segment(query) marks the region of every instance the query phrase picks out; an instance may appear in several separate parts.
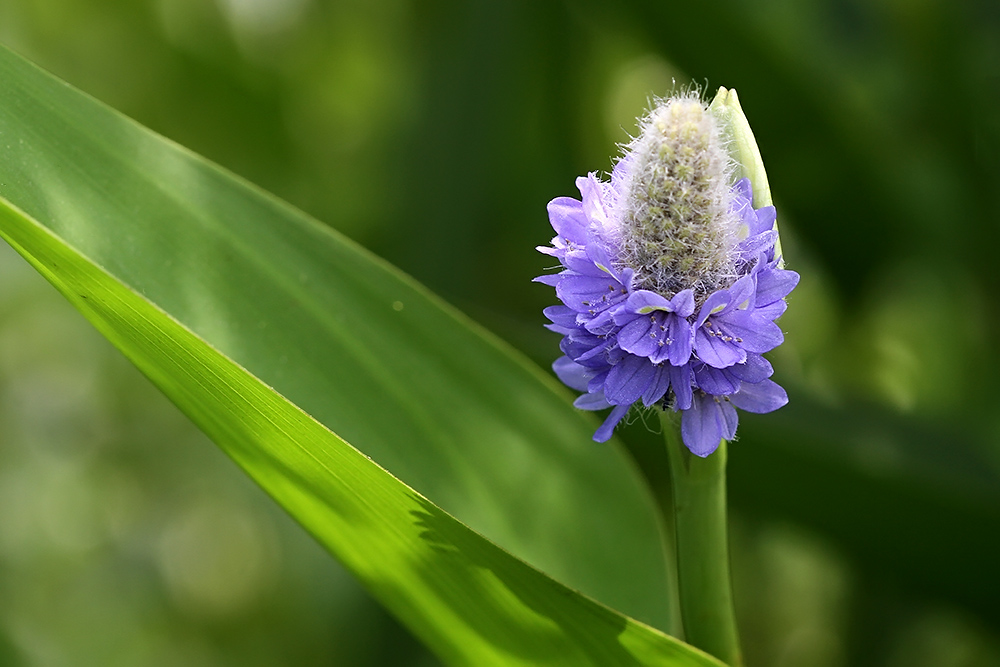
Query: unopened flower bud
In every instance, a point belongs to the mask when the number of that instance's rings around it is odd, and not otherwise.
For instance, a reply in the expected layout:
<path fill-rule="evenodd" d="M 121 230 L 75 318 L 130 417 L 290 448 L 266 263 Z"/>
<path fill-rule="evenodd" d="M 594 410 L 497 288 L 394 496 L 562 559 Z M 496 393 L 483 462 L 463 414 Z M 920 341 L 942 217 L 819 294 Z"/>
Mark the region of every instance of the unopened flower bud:
<path fill-rule="evenodd" d="M 734 180 L 748 178 L 752 185 L 753 202 L 759 208 L 773 205 L 766 173 L 758 146 L 748 121 L 741 107 L 736 91 L 721 87 L 709 107 L 718 121 L 728 151 L 735 164 Z M 775 256 L 779 258 L 779 266 L 783 266 L 780 238 L 775 243 Z"/>

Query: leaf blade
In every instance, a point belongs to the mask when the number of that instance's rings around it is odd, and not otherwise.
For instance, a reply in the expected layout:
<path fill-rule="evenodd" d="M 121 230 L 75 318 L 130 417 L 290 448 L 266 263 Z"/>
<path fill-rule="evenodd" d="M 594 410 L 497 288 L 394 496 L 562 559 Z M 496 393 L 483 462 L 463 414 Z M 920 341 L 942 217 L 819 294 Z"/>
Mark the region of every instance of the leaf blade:
<path fill-rule="evenodd" d="M 575 593 L 496 547 L 381 469 L 376 464 L 154 306 L 78 254 L 5 201 L 0 204 L 0 234 L 27 259 L 271 495 L 347 565 L 383 603 L 392 609 L 444 658 L 456 664 L 637 664 L 718 665 L 716 661 L 673 639 Z"/>
<path fill-rule="evenodd" d="M 392 525 L 410 535 L 404 544 L 440 566 L 422 529 L 413 535 L 412 511 L 441 524 L 433 530 L 471 551 L 482 550 L 552 594 L 532 604 L 544 606 L 572 599 L 571 609 L 603 620 L 593 636 L 609 638 L 608 623 L 625 639 L 660 657 L 685 655 L 699 665 L 697 653 L 568 591 L 477 537 L 437 507 L 443 506 L 494 541 L 586 593 L 662 628 L 669 625 L 665 566 L 656 512 L 635 471 L 614 451 L 589 444 L 590 424 L 569 408 L 565 392 L 405 277 L 305 216 L 114 113 L 0 49 L 0 75 L 9 89 L 0 109 L 0 137 L 7 146 L 0 158 L 5 236 L 158 385 L 377 594 L 439 651 L 461 662 L 464 645 L 497 652 L 490 623 L 501 622 L 510 604 L 526 615 L 534 595 L 519 578 L 519 595 L 500 585 L 482 627 L 468 630 L 469 618 L 478 618 L 454 586 L 469 558 L 449 570 L 448 591 L 427 592 L 391 566 L 367 570 L 380 543 L 329 517 L 330 489 L 352 489 L 344 498 L 368 498 L 365 485 L 336 478 L 337 465 L 318 466 L 312 458 L 274 459 L 297 445 L 250 409 L 222 409 L 226 402 L 251 397 L 301 421 L 313 457 L 337 453 L 364 458 L 318 423 L 330 424 L 435 500 L 413 504 L 412 491 L 396 489 Z M 427 621 L 429 608 L 445 614 L 452 604 L 464 611 L 442 625 Z M 366 546 L 362 559 L 342 535 L 351 535 Z M 236 384 L 204 385 L 220 373 Z M 374 478 L 389 486 L 400 483 L 382 472 Z M 500 502 L 506 497 L 520 504 L 512 511 Z M 562 633 L 575 646 L 586 638 Z M 126 305 L 144 317 L 125 318 Z M 180 340 L 169 352 L 156 346 Z M 195 365 L 192 349 L 206 356 Z M 481 375 L 502 380 L 483 384 Z M 569 646 L 560 655 L 577 655 Z"/>

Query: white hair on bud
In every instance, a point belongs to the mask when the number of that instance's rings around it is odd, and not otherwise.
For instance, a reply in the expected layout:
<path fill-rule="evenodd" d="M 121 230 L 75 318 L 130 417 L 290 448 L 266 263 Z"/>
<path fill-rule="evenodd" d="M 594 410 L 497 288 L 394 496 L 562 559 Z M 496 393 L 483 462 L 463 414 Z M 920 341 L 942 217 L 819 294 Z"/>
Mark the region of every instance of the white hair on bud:
<path fill-rule="evenodd" d="M 626 146 L 619 170 L 617 231 L 620 247 L 618 262 L 635 270 L 638 286 L 668 296 L 688 288 L 693 289 L 698 303 L 716 290 L 727 286 L 735 276 L 734 249 L 740 222 L 730 210 L 731 190 L 735 165 L 726 149 L 726 144 L 716 118 L 695 92 L 686 92 L 659 102 L 641 122 L 639 135 Z"/>

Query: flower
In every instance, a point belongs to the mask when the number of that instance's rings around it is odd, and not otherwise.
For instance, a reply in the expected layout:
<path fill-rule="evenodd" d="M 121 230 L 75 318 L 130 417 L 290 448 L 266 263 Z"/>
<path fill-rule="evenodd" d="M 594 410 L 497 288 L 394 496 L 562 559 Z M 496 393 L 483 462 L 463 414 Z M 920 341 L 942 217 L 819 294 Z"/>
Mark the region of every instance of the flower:
<path fill-rule="evenodd" d="M 773 206 L 753 207 L 753 189 L 749 178 L 734 179 L 739 167 L 727 152 L 723 130 L 713 111 L 689 94 L 664 101 L 641 122 L 641 131 L 615 166 L 609 183 L 592 174 L 577 179 L 581 200 L 561 196 L 548 203 L 548 214 L 556 235 L 551 245 L 537 249 L 559 260 L 562 271 L 535 279 L 554 287 L 561 304 L 544 309 L 549 329 L 561 334 L 562 355 L 552 366 L 558 377 L 570 387 L 584 393 L 574 402 L 579 409 L 612 411 L 593 437 L 604 443 L 633 404 L 680 411 L 682 439 L 693 454 L 704 457 L 735 436 L 739 409 L 764 414 L 787 404 L 787 393 L 770 378 L 774 369 L 762 355 L 783 343 L 783 333 L 774 321 L 785 311 L 785 297 L 797 285 L 799 275 L 782 267 Z"/>

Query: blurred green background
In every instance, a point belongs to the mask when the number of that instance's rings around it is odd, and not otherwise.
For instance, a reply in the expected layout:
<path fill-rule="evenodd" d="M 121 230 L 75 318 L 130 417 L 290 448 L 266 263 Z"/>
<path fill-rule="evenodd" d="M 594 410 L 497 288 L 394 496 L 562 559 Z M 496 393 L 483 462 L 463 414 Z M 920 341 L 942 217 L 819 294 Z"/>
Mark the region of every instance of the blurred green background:
<path fill-rule="evenodd" d="M 0 41 L 133 118 L 288 200 L 398 265 L 547 367 L 557 354 L 557 336 L 542 329 L 541 308 L 555 301 L 550 289 L 529 282 L 548 265 L 532 248 L 550 239 L 544 204 L 557 195 L 574 195 L 573 178 L 589 171 L 607 171 L 650 96 L 690 83 L 737 88 L 768 167 L 789 265 L 803 275 L 783 322 L 788 342 L 771 356 L 792 403 L 774 416 L 744 416 L 730 464 L 734 577 L 749 666 L 1000 666 L 1000 415 L 995 406 L 1000 349 L 990 337 L 999 326 L 1000 3 L 933 0 L 860 0 L 660 2 L 465 2 L 382 0 L 2 0 Z M 0 665 L 431 665 L 438 664 L 9 248 L 0 248 Z M 652 466 L 660 460 L 659 440 L 639 421 L 622 432 L 637 459 Z"/>

